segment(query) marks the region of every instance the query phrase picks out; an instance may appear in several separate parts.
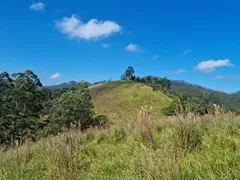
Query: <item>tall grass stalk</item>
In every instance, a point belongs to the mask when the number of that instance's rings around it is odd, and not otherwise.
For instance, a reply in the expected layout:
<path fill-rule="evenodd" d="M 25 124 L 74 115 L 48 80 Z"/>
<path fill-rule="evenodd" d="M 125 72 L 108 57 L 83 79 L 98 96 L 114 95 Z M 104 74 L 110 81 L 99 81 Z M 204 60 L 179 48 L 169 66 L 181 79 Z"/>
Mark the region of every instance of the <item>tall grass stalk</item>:
<path fill-rule="evenodd" d="M 48 179 L 52 180 L 59 179 L 63 180 L 68 179 L 74 180 L 79 179 L 138 179 L 142 180 L 155 179 L 216 179 L 240 179 L 240 118 L 233 113 L 222 113 L 224 112 L 213 113 L 203 116 L 197 116 L 191 113 L 158 119 L 152 118 L 152 108 L 143 107 L 138 112 L 138 123 L 131 121 L 105 129 L 92 128 L 85 132 L 80 132 L 77 130 L 67 129 L 57 136 L 51 136 L 34 143 L 27 140 L 24 145 L 5 151 L 4 148 L 0 148 L 0 179 L 6 180 L 11 179 Z M 27 154 L 27 164 L 25 158 L 21 154 Z M 16 163 L 20 164 L 16 169 Z"/>

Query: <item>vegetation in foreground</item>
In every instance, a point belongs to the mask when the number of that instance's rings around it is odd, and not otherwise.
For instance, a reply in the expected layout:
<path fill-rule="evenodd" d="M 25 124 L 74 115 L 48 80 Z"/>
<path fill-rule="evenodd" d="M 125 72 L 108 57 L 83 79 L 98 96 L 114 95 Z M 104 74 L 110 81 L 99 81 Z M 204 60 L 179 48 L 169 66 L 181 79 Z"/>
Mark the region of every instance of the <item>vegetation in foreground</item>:
<path fill-rule="evenodd" d="M 222 109 L 207 99 L 186 95 L 172 91 L 169 79 L 151 76 L 147 76 L 142 78 L 134 76 L 134 69 L 129 67 L 119 81 L 105 83 L 96 85 L 89 88 L 87 83 L 78 83 L 68 89 L 44 89 L 38 77 L 33 72 L 28 70 L 22 73 L 9 74 L 5 72 L 0 75 L 0 179 L 129 179 L 240 179 L 240 149 L 240 129 L 240 119 L 234 111 L 226 113 L 229 109 Z M 135 110 L 143 104 L 154 107 L 154 109 L 141 108 L 138 112 L 138 121 Z M 109 119 L 111 124 L 107 123 Z"/>
<path fill-rule="evenodd" d="M 84 134 L 74 127 L 54 137 L 49 137 L 32 144 L 28 139 L 25 145 L 5 151 L 1 147 L 0 158 L 0 179 L 240 179 L 240 118 L 233 113 L 223 114 L 219 109 L 215 115 L 196 116 L 190 113 L 186 116 L 181 115 L 160 119 L 155 119 L 151 118 L 151 109 L 143 108 L 138 113 L 138 121 L 133 121 L 126 123 L 117 125 L 108 129 L 88 129 Z"/>

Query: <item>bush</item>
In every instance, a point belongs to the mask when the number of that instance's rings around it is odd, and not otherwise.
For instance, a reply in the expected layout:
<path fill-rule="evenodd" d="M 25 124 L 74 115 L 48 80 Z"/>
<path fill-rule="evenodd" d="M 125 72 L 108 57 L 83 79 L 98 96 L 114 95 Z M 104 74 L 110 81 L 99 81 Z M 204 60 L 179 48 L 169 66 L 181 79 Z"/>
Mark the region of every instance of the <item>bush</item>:
<path fill-rule="evenodd" d="M 93 119 L 93 121 L 92 125 L 95 126 L 101 126 L 106 125 L 109 121 L 108 117 L 104 115 L 100 115 L 96 117 Z"/>
<path fill-rule="evenodd" d="M 94 108 L 90 94 L 86 84 L 81 84 L 83 85 L 78 85 L 76 86 L 72 89 L 65 93 L 55 102 L 54 103 L 52 109 L 50 110 L 50 114 L 49 118 L 52 125 L 53 126 L 58 126 L 59 131 L 62 127 L 65 127 L 70 128 L 70 127 L 72 123 L 76 124 L 81 124 L 81 129 L 83 130 L 89 127 L 94 122 L 93 119 L 94 112 L 93 109 Z"/>

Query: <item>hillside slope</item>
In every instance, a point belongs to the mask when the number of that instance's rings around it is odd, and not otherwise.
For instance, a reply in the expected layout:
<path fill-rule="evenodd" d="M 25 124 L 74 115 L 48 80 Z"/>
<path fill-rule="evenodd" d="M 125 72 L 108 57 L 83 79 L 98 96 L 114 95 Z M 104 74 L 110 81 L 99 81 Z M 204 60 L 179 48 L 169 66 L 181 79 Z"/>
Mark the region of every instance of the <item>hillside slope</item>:
<path fill-rule="evenodd" d="M 94 103 L 95 109 L 97 115 L 107 115 L 111 121 L 120 120 L 134 120 L 137 118 L 136 114 L 136 110 L 141 108 L 141 106 L 153 106 L 153 115 L 156 117 L 161 117 L 161 109 L 169 105 L 172 100 L 161 92 L 153 91 L 152 88 L 146 86 L 132 81 L 114 81 L 112 82 L 104 83 L 100 84 L 90 87 L 90 92 Z"/>
<path fill-rule="evenodd" d="M 240 98 L 239 93 L 230 94 L 218 91 L 205 88 L 201 86 L 192 84 L 182 81 L 171 81 L 172 83 L 172 90 L 177 92 L 182 93 L 188 96 L 193 97 L 199 97 L 199 98 L 208 100 L 208 101 L 219 105 L 229 109 L 233 109 L 235 110 L 240 109 Z"/>

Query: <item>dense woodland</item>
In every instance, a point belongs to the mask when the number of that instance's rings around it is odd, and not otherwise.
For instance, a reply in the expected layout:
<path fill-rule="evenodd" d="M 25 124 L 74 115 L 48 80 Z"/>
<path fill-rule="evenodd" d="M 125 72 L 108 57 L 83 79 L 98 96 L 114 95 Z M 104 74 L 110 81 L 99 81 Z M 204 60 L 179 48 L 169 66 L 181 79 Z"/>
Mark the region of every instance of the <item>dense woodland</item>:
<path fill-rule="evenodd" d="M 28 70 L 22 73 L 9 74 L 6 72 L 0 74 L 0 144 L 7 144 L 12 145 L 17 142 L 21 144 L 25 138 L 30 137 L 34 140 L 44 137 L 51 134 L 58 134 L 64 127 L 68 128 L 73 124 L 82 130 L 86 129 L 90 126 L 100 126 L 106 124 L 108 120 L 105 115 L 95 116 L 94 108 L 89 91 L 88 87 L 95 84 L 107 82 L 107 80 L 92 84 L 82 81 L 78 83 L 74 81 L 51 87 L 43 87 L 39 78 L 32 71 Z M 135 76 L 134 68 L 130 66 L 121 77 L 121 80 L 131 80 L 152 87 L 154 91 L 161 91 L 173 100 L 170 106 L 162 110 L 163 114 L 171 116 L 180 113 L 186 114 L 190 112 L 200 115 L 208 113 L 214 113 L 214 108 L 213 104 L 217 104 L 224 107 L 226 111 L 232 110 L 237 112 L 240 107 L 240 93 L 236 93 L 231 95 L 224 93 L 207 89 L 202 87 L 190 84 L 180 81 L 171 81 L 166 78 L 162 78 L 153 76 L 139 77 Z"/>
<path fill-rule="evenodd" d="M 13 145 L 17 142 L 21 144 L 26 137 L 30 137 L 34 140 L 51 134 L 57 134 L 64 127 L 70 127 L 73 123 L 83 130 L 91 125 L 95 126 L 100 125 L 106 120 L 103 116 L 99 117 L 94 117 L 93 105 L 91 101 L 91 97 L 86 83 L 80 83 L 69 89 L 52 89 L 43 88 L 39 78 L 32 71 L 28 70 L 22 73 L 15 73 L 10 75 L 6 72 L 0 74 L 0 143 Z"/>

